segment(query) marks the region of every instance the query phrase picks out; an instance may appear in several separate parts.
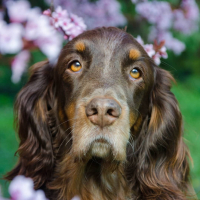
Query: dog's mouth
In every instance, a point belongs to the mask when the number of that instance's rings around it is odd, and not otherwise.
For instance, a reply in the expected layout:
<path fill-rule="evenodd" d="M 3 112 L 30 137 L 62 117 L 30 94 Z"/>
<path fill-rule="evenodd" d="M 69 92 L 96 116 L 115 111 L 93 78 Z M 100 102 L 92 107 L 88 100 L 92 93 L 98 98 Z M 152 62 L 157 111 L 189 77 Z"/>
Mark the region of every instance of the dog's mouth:
<path fill-rule="evenodd" d="M 94 140 L 91 145 L 88 153 L 91 155 L 89 156 L 101 158 L 105 159 L 103 158 L 108 158 L 112 156 L 112 148 L 111 144 L 107 140 L 103 138 L 99 138 L 99 139 Z"/>

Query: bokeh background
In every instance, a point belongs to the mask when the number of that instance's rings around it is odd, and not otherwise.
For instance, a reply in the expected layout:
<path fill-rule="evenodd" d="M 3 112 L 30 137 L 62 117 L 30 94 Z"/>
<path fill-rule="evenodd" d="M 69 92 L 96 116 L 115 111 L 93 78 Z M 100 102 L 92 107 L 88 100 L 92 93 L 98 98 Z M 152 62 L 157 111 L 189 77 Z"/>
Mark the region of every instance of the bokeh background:
<path fill-rule="evenodd" d="M 17 161 L 17 156 L 13 157 L 18 145 L 18 139 L 14 130 L 13 122 L 14 124 L 13 106 L 16 95 L 26 82 L 28 78 L 28 68 L 33 64 L 46 58 L 54 60 L 59 48 L 65 43 L 86 29 L 91 29 L 100 26 L 116 26 L 121 28 L 127 27 L 127 32 L 131 33 L 135 38 L 140 35 L 145 44 L 153 44 L 149 46 L 145 46 L 147 51 L 154 52 L 154 58 L 155 62 L 159 63 L 161 58 L 160 67 L 164 68 L 172 73 L 177 81 L 173 86 L 172 90 L 178 100 L 183 115 L 185 131 L 185 141 L 189 148 L 193 159 L 193 163 L 191 163 L 191 175 L 192 183 L 199 199 L 200 197 L 200 93 L 200 19 L 199 14 L 200 0 L 172 0 L 158 1 L 145 0 L 66 0 L 30 0 L 25 3 L 17 6 L 15 1 L 0 1 L 0 2 L 0 177 L 11 169 Z M 44 30 L 38 33 L 30 30 L 29 21 L 32 26 L 41 22 L 37 18 L 45 10 L 52 8 L 46 12 L 46 16 L 54 20 L 51 24 L 53 28 L 56 28 L 59 35 L 57 40 L 46 42 L 46 38 L 51 38 L 49 31 L 46 27 L 45 23 L 40 25 Z M 55 23 L 55 12 L 53 16 L 51 11 L 58 6 L 62 6 L 62 9 L 66 9 L 71 15 L 67 22 L 73 18 L 74 23 L 73 28 Z M 168 58 L 155 50 L 157 44 L 164 43 L 167 50 Z M 8 195 L 8 184 L 4 180 L 0 180 L 4 197 Z M 31 9 L 35 10 L 32 18 L 26 18 L 25 13 Z M 61 13 L 66 18 L 70 16 L 58 8 L 57 14 Z M 18 29 L 7 28 L 12 24 L 18 25 Z M 19 30 L 19 26 L 22 26 L 20 34 L 15 30 Z M 82 20 L 73 15 L 74 14 L 82 18 Z M 15 50 L 13 47 L 15 41 Z"/>

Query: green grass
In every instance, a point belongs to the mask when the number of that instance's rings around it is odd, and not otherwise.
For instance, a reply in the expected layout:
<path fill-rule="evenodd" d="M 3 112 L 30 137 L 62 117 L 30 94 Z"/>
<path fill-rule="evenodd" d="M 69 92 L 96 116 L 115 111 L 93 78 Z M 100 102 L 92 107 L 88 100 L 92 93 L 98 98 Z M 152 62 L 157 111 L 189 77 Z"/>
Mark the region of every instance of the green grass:
<path fill-rule="evenodd" d="M 173 91 L 177 98 L 178 99 L 183 116 L 185 127 L 185 138 L 186 142 L 190 149 L 194 164 L 191 168 L 192 182 L 196 192 L 198 193 L 198 197 L 200 198 L 200 154 L 199 156 L 200 148 L 200 97 L 200 85 L 198 79 L 194 79 L 184 84 L 179 83 L 173 87 Z M 14 157 L 14 153 L 16 150 L 18 145 L 16 136 L 13 127 L 13 104 L 12 99 L 5 96 L 0 96 L 0 114 L 1 112 L 0 119 L 0 176 L 1 176 L 11 169 L 15 164 L 17 159 Z M 3 188 L 4 195 L 8 196 L 7 189 L 8 185 L 5 185 L 5 181 L 0 180 L 0 184 Z"/>
<path fill-rule="evenodd" d="M 200 197 L 200 154 L 199 156 L 200 148 L 200 95 L 199 88 L 195 87 L 190 87 L 190 85 L 185 84 L 183 85 L 176 85 L 172 90 L 176 96 L 179 102 L 180 108 L 182 112 L 184 123 L 185 131 L 184 138 L 185 136 L 185 141 L 188 146 L 190 150 L 193 161 L 193 167 L 191 164 L 191 172 L 192 182 L 196 192 L 197 192 L 198 196 L 199 199 Z"/>
<path fill-rule="evenodd" d="M 12 102 L 9 98 L 0 96 L 0 109 L 1 113 L 0 118 L 0 177 L 13 167 L 15 164 L 17 159 L 14 156 L 14 154 L 17 149 L 18 144 L 17 142 L 17 138 L 14 131 L 13 124 L 13 111 Z M 7 195 L 7 189 L 6 189 L 8 184 L 4 183 L 6 182 L 2 180 L 0 180 L 0 185 L 1 185 L 3 189 L 2 189 L 4 194 Z"/>

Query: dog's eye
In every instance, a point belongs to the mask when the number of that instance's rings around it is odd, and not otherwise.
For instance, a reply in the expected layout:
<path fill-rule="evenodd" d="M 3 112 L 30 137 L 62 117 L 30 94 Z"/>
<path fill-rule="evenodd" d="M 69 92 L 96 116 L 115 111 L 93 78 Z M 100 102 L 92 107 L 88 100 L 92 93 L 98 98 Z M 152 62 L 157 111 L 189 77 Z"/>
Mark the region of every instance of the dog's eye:
<path fill-rule="evenodd" d="M 131 77 L 135 79 L 137 79 L 141 77 L 141 75 L 140 71 L 135 68 L 131 70 L 130 73 Z"/>
<path fill-rule="evenodd" d="M 76 72 L 80 71 L 82 67 L 82 66 L 78 61 L 74 61 L 76 62 L 73 62 L 70 66 L 71 71 Z"/>

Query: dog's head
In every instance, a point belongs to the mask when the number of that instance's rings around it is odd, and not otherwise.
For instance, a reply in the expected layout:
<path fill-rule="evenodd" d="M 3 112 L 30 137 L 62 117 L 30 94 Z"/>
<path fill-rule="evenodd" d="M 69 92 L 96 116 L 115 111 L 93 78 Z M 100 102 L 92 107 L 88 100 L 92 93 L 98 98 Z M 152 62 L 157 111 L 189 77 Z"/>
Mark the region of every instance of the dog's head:
<path fill-rule="evenodd" d="M 138 42 L 130 34 L 116 28 L 101 28 L 85 32 L 67 44 L 61 52 L 56 65 L 52 66 L 47 62 L 42 62 L 32 67 L 30 80 L 17 96 L 16 107 L 20 145 L 18 151 L 20 159 L 16 168 L 8 174 L 7 178 L 11 179 L 19 173 L 34 178 L 36 189 L 50 179 L 58 163 L 70 158 L 75 162 L 86 162 L 92 158 L 97 157 L 108 162 L 126 163 L 125 170 L 127 180 L 131 182 L 133 187 L 141 187 L 137 191 L 143 190 L 143 194 L 149 195 L 149 191 L 154 195 L 154 191 L 161 191 L 154 188 L 167 188 L 171 190 L 177 190 L 185 188 L 188 180 L 189 167 L 186 158 L 188 154 L 182 139 L 182 118 L 175 98 L 170 89 L 173 78 L 168 72 L 156 66 Z"/>
<path fill-rule="evenodd" d="M 146 115 L 145 111 L 147 112 L 150 100 L 150 93 L 152 89 L 154 80 L 154 71 L 151 61 L 143 49 L 134 38 L 125 32 L 115 28 L 110 28 L 106 29 L 99 29 L 86 32 L 67 44 L 62 51 L 55 70 L 56 86 L 57 111 L 59 120 L 64 131 L 70 129 L 72 137 L 72 152 L 76 157 L 93 156 L 104 158 L 112 157 L 118 161 L 122 161 L 126 159 L 126 147 L 131 134 L 129 129 L 134 128 L 134 125 L 138 126 L 137 121 L 141 119 L 142 115 Z M 69 123 L 62 123 L 69 121 Z"/>

